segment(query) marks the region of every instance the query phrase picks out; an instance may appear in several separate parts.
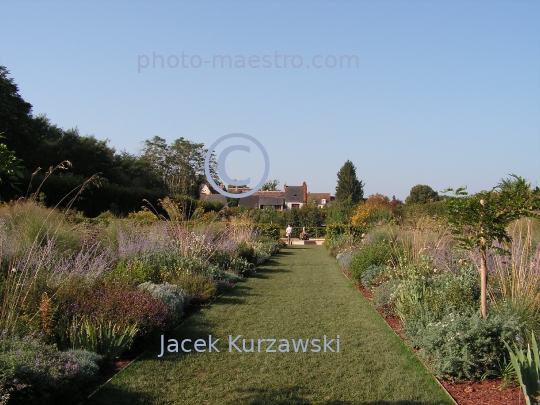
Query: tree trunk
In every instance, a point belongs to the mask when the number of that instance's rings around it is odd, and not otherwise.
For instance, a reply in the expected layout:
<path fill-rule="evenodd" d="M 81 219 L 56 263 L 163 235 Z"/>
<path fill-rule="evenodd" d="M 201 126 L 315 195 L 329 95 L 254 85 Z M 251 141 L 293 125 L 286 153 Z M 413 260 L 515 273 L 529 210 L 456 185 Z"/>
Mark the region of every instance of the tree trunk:
<path fill-rule="evenodd" d="M 481 316 L 482 318 L 486 317 L 487 313 L 487 256 L 486 252 L 482 252 L 481 257 L 481 269 L 480 273 L 481 281 Z"/>

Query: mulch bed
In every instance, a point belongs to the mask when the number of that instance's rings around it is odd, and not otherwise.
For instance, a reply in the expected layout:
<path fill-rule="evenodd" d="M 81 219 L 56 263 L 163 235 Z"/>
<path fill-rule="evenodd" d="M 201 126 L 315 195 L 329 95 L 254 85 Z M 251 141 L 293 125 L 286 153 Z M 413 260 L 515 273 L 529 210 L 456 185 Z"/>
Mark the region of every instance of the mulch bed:
<path fill-rule="evenodd" d="M 471 381 L 459 382 L 454 383 L 449 381 L 439 380 L 439 381 L 459 405 L 507 405 L 526 404 L 523 395 L 519 387 L 512 387 L 498 388 L 504 382 L 500 380 Z M 405 340 L 405 337 L 401 330 L 402 326 L 400 318 L 394 317 L 387 317 L 380 313 L 387 323 L 401 339 Z M 357 289 L 370 303 L 372 299 L 372 292 L 359 285 L 354 285 Z M 342 270 L 345 276 L 351 280 L 350 274 L 347 270 Z"/>

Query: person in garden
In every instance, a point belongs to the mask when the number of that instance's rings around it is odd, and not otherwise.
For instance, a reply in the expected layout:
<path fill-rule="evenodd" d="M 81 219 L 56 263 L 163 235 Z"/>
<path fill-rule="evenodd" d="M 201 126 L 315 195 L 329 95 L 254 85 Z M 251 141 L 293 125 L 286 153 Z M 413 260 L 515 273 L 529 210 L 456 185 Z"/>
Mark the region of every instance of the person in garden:
<path fill-rule="evenodd" d="M 289 224 L 286 229 L 286 232 L 288 244 L 292 244 L 291 238 L 293 230 L 291 226 Z"/>

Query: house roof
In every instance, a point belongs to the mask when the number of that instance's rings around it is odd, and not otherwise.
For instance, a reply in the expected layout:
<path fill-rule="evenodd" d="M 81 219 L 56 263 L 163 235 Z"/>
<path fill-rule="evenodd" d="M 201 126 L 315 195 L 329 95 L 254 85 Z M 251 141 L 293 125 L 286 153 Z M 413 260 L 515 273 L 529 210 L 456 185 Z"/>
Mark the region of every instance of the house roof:
<path fill-rule="evenodd" d="M 227 205 L 227 201 L 226 196 L 225 196 L 221 194 L 211 194 L 209 195 L 204 194 L 200 195 L 200 200 L 207 201 L 215 201 L 220 202 L 224 205 Z"/>
<path fill-rule="evenodd" d="M 231 187 L 233 186 L 229 187 L 227 191 L 231 193 L 244 193 L 248 192 L 252 190 L 252 188 L 246 187 Z"/>
<path fill-rule="evenodd" d="M 263 197 L 279 197 L 284 198 L 285 194 L 285 192 L 283 191 L 262 191 L 258 190 L 254 195 L 257 195 Z"/>
<path fill-rule="evenodd" d="M 263 196 L 259 196 L 259 205 L 270 206 L 277 206 L 275 205 L 283 206 L 284 204 L 284 197 Z"/>
<path fill-rule="evenodd" d="M 285 193 L 285 201 L 291 203 L 303 203 L 304 201 L 304 187 L 302 186 L 286 186 Z"/>
<path fill-rule="evenodd" d="M 330 193 L 308 193 L 308 197 L 310 197 L 314 198 L 317 204 L 322 204 L 321 200 L 324 199 L 325 199 L 327 203 L 330 202 L 331 198 Z"/>
<path fill-rule="evenodd" d="M 240 206 L 259 209 L 259 196 L 254 195 L 250 195 L 250 196 L 242 198 L 239 199 L 238 205 Z"/>

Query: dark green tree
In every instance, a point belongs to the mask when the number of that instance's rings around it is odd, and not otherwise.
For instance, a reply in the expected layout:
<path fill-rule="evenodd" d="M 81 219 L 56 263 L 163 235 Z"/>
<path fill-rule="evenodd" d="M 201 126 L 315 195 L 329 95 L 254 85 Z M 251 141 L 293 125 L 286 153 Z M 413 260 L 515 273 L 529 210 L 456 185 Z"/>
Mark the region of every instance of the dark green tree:
<path fill-rule="evenodd" d="M 21 159 L 28 165 L 29 151 L 37 148 L 37 140 L 32 131 L 33 124 L 32 111 L 32 105 L 24 100 L 20 95 L 18 86 L 15 84 L 13 78 L 8 77 L 9 72 L 5 66 L 0 66 L 0 133 L 3 133 L 5 138 L 4 142 L 8 150 L 13 151 L 17 157 Z"/>
<path fill-rule="evenodd" d="M 343 166 L 337 174 L 338 180 L 336 191 L 336 199 L 339 204 L 351 206 L 360 202 L 363 198 L 363 189 L 364 185 L 363 182 L 358 180 L 355 166 L 351 161 L 347 160 Z"/>
<path fill-rule="evenodd" d="M 409 195 L 406 199 L 406 204 L 425 204 L 430 202 L 439 201 L 440 198 L 437 192 L 433 190 L 430 186 L 426 185 L 417 185 L 412 187 Z"/>
<path fill-rule="evenodd" d="M 288 216 L 287 221 L 292 227 L 296 227 L 300 226 L 300 217 L 298 211 L 298 209 L 294 208 L 289 211 L 288 212 Z"/>
<path fill-rule="evenodd" d="M 23 178 L 23 174 L 20 170 L 24 167 L 21 164 L 21 160 L 15 156 L 13 151 L 8 150 L 7 146 L 3 143 L 0 142 L 0 186 L 4 186 L 6 182 L 11 187 L 17 189 L 21 179 Z M 0 140 L 4 138 L 0 133 Z"/>

